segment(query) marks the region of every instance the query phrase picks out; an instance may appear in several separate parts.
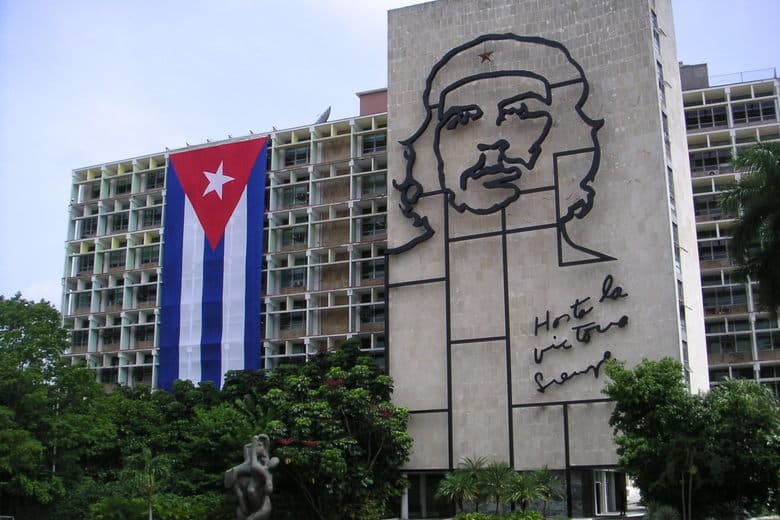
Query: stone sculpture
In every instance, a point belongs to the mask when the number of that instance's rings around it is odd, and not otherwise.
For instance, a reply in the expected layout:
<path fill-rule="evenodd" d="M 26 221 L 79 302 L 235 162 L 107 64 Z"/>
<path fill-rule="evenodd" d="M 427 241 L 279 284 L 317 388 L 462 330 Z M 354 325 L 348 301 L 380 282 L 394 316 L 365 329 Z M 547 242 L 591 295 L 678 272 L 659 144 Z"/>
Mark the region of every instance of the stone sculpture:
<path fill-rule="evenodd" d="M 226 488 L 233 488 L 238 498 L 239 504 L 236 513 L 238 520 L 266 520 L 270 517 L 271 509 L 270 495 L 273 491 L 273 483 L 270 471 L 278 465 L 279 459 L 275 457 L 269 459 L 270 451 L 270 439 L 266 434 L 253 436 L 252 441 L 244 446 L 244 462 L 226 471 L 224 482 Z"/>

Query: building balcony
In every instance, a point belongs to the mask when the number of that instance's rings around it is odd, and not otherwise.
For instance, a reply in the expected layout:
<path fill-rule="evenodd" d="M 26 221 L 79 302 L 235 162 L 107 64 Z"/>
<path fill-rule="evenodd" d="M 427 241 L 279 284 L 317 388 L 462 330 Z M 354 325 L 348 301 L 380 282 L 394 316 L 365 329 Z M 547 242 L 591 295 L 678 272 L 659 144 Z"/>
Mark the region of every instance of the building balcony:
<path fill-rule="evenodd" d="M 743 314 L 747 314 L 748 310 L 747 305 L 719 305 L 721 306 L 709 307 L 705 307 L 704 310 L 705 316 L 726 315 Z"/>
<path fill-rule="evenodd" d="M 711 366 L 716 365 L 733 364 L 747 362 L 752 362 L 752 357 L 750 352 L 729 352 L 727 353 L 708 353 L 708 364 Z"/>
<path fill-rule="evenodd" d="M 758 350 L 758 361 L 764 362 L 765 361 L 775 361 L 780 360 L 780 350 Z"/>

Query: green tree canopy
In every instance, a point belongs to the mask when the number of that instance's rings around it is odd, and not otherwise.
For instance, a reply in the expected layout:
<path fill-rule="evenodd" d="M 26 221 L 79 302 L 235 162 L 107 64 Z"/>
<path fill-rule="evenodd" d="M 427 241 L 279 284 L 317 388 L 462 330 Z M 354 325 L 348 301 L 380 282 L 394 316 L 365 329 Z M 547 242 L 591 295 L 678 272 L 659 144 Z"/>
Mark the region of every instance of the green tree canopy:
<path fill-rule="evenodd" d="M 277 472 L 279 485 L 273 499 L 275 515 L 284 515 L 277 505 L 287 501 L 307 504 L 306 508 L 295 512 L 290 518 L 351 519 L 367 520 L 381 513 L 384 505 L 403 490 L 404 482 L 399 468 L 407 460 L 411 445 L 411 437 L 406 433 L 407 411 L 391 404 L 392 380 L 378 368 L 370 357 L 362 356 L 356 343 L 345 343 L 334 352 L 318 354 L 307 364 L 280 366 L 254 385 L 254 392 L 263 407 L 275 417 L 267 423 L 268 432 L 275 444 L 274 454 L 282 460 Z M 233 379 L 226 382 L 225 393 L 232 393 Z M 247 381 L 242 377 L 235 383 L 242 385 Z"/>
<path fill-rule="evenodd" d="M 739 179 L 734 187 L 724 193 L 721 200 L 722 209 L 735 213 L 739 211 L 731 242 L 731 250 L 739 265 L 741 274 L 759 282 L 759 302 L 763 308 L 775 313 L 780 303 L 780 143 L 772 142 L 762 142 L 740 152 L 734 161 L 736 168 L 748 172 Z"/>
<path fill-rule="evenodd" d="M 621 463 L 635 480 L 645 499 L 651 502 L 672 506 L 679 510 L 684 518 L 702 518 L 707 515 L 718 516 L 740 507 L 757 512 L 767 505 L 777 491 L 780 468 L 780 420 L 774 399 L 769 389 L 751 381 L 723 381 L 705 396 L 689 394 L 682 379 L 683 367 L 669 358 L 658 361 L 645 360 L 631 370 L 617 362 L 609 362 L 606 371 L 611 380 L 604 392 L 616 402 L 609 424 L 615 428 L 615 438 Z"/>

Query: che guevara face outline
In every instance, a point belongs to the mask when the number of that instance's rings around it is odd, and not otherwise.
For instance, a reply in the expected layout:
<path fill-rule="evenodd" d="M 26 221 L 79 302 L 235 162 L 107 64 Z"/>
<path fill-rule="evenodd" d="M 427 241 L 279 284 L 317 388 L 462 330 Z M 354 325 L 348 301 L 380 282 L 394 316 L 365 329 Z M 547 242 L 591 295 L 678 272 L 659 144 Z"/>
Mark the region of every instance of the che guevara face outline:
<path fill-rule="evenodd" d="M 469 211 L 476 214 L 490 214 L 516 201 L 521 194 L 519 181 L 524 172 L 532 171 L 542 151 L 542 146 L 554 122 L 551 112 L 552 99 L 550 85 L 542 76 L 526 71 L 507 71 L 500 74 L 478 74 L 455 82 L 442 90 L 437 105 L 433 147 L 438 166 L 438 172 L 441 188 L 447 192 L 451 206 L 459 212 Z M 484 94 L 475 97 L 474 92 L 495 91 L 487 87 L 501 82 L 511 86 L 507 93 L 487 102 Z"/>

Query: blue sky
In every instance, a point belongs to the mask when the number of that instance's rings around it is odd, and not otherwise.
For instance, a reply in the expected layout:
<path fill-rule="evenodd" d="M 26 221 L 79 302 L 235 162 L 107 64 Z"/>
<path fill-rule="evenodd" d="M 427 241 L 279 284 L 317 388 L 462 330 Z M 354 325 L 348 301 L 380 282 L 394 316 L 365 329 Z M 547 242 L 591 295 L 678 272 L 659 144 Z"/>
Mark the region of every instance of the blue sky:
<path fill-rule="evenodd" d="M 260 131 L 309 124 L 331 104 L 333 120 L 354 115 L 359 108 L 355 92 L 386 86 L 386 9 L 417 3 L 413 0 L 287 0 L 283 2 L 237 0 L 103 1 L 0 0 L 0 294 L 11 295 L 17 291 L 32 299 L 47 298 L 59 307 L 71 169 L 201 142 Z M 779 0 L 673 0 L 679 59 L 686 63 L 708 62 L 711 75 L 780 66 L 776 23 L 780 16 Z"/>

